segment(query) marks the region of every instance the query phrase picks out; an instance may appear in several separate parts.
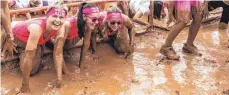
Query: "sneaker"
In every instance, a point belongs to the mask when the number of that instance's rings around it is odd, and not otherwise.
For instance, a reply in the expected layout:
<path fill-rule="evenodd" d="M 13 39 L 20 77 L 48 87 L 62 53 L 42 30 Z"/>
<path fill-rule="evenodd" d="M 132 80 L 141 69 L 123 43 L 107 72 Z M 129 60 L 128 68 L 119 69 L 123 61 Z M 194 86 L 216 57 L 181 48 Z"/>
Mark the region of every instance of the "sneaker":
<path fill-rule="evenodd" d="M 187 53 L 191 53 L 199 56 L 203 56 L 202 55 L 198 50 L 197 47 L 193 45 L 189 45 L 185 43 L 182 49 L 183 49 L 183 52 Z"/>
<path fill-rule="evenodd" d="M 179 60 L 180 56 L 178 56 L 172 47 L 163 47 L 160 49 L 160 53 L 165 56 L 172 60 Z"/>

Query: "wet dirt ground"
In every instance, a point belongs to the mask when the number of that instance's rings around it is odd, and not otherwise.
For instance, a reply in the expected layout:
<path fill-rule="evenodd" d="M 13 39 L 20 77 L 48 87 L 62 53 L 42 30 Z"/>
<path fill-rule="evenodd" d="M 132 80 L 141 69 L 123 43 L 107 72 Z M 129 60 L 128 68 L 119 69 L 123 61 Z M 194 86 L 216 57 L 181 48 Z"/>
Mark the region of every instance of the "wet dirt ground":
<path fill-rule="evenodd" d="M 227 48 L 228 34 L 229 30 L 218 30 L 218 21 L 210 24 L 204 24 L 201 28 L 195 42 L 200 51 L 204 55 L 200 56 L 196 56 L 188 54 L 182 52 L 183 43 L 186 41 L 188 32 L 188 27 L 182 31 L 173 44 L 174 48 L 181 57 L 179 61 L 173 61 L 167 59 L 159 53 L 159 49 L 164 42 L 168 32 L 157 28 L 155 32 L 150 32 L 136 37 L 135 42 L 135 52 L 126 59 L 115 53 L 114 49 L 106 43 L 97 44 L 97 50 L 96 57 L 89 52 L 86 58 L 86 63 L 83 64 L 81 69 L 77 68 L 77 63 L 66 62 L 68 70 L 72 73 L 69 75 L 64 75 L 64 87 L 60 89 L 55 88 L 56 76 L 52 61 L 49 57 L 42 60 L 45 65 L 50 65 L 45 67 L 37 74 L 30 77 L 30 82 L 31 92 L 26 94 L 19 93 L 19 95 L 228 95 L 227 91 L 229 90 L 229 48 Z M 15 95 L 19 90 L 22 80 L 20 72 L 19 72 L 17 63 L 9 63 L 1 66 L 1 95 Z M 79 55 L 80 49 L 78 55 L 77 59 L 79 59 Z"/>
<path fill-rule="evenodd" d="M 96 58 L 89 53 L 86 58 L 86 62 L 80 70 L 77 66 L 77 63 L 67 63 L 67 67 L 72 74 L 70 75 L 64 75 L 64 87 L 60 89 L 55 88 L 55 80 L 56 76 L 53 68 L 46 68 L 41 70 L 38 74 L 31 77 L 30 82 L 31 92 L 23 95 L 227 95 L 226 93 L 229 88 L 229 48 L 227 48 L 228 30 L 218 30 L 218 22 L 202 26 L 196 39 L 195 44 L 203 55 L 201 56 L 196 56 L 188 54 L 182 52 L 182 47 L 187 38 L 188 28 L 185 28 L 175 41 L 173 46 L 177 52 L 181 57 L 179 61 L 173 61 L 167 59 L 158 52 L 167 35 L 168 31 L 159 30 L 135 37 L 135 51 L 131 56 L 126 59 L 115 53 L 115 52 L 107 43 L 98 44 Z M 18 68 L 5 68 L 2 65 L 1 78 L 1 95 L 15 95 L 19 90 L 22 80 Z M 52 60 L 46 60 L 47 64 L 52 65 Z M 5 67 L 15 66 L 15 64 L 7 64 Z"/>

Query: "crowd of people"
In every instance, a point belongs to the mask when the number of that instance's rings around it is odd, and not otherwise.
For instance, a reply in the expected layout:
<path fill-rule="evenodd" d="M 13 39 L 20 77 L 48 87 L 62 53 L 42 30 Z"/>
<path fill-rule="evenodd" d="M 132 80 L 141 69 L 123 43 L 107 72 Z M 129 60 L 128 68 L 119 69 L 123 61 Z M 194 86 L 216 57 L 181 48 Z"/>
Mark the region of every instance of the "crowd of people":
<path fill-rule="evenodd" d="M 202 54 L 194 44 L 194 41 L 201 25 L 201 20 L 208 17 L 210 11 L 219 7 L 223 7 L 223 10 L 219 26 L 220 29 L 227 29 L 229 18 L 229 5 L 228 1 L 205 1 L 202 3 L 199 1 L 178 1 L 180 0 L 161 2 L 163 1 L 141 0 L 117 1 L 117 6 L 112 6 L 104 11 L 101 6 L 90 3 L 82 2 L 76 13 L 71 17 L 67 17 L 70 8 L 69 8 L 63 3 L 69 3 L 69 0 L 60 1 L 50 0 L 13 0 L 9 1 L 1 1 L 1 24 L 4 30 L 1 37 L 1 46 L 2 58 L 12 57 L 12 55 L 19 56 L 20 60 L 19 64 L 23 79 L 20 92 L 30 92 L 29 81 L 29 76 L 38 73 L 42 57 L 45 47 L 52 50 L 54 63 L 57 75 L 57 87 L 61 87 L 63 85 L 62 80 L 63 80 L 62 73 L 68 73 L 65 63 L 64 52 L 68 55 L 74 56 L 76 54 L 77 44 L 80 40 L 83 40 L 80 55 L 80 60 L 74 62 L 80 66 L 84 63 L 86 54 L 90 47 L 92 54 L 96 53 L 97 38 L 102 41 L 107 42 L 114 48 L 117 53 L 127 56 L 131 55 L 134 51 L 134 39 L 135 35 L 134 26 L 134 22 L 147 26 L 147 28 L 153 28 L 153 19 L 162 19 L 164 14 L 163 13 L 165 6 L 168 10 L 168 25 L 172 22 L 176 22 L 173 28 L 170 30 L 165 42 L 161 47 L 160 53 L 170 59 L 175 60 L 179 60 L 180 57 L 173 48 L 172 44 L 174 40 L 190 21 L 192 21 L 190 26 L 187 40 L 182 48 L 184 52 L 195 54 L 199 56 Z M 10 9 L 26 8 L 33 7 L 41 7 L 44 6 L 49 6 L 44 17 L 36 18 L 31 18 L 30 13 L 26 13 L 27 20 L 11 26 Z M 148 15 L 148 21 L 146 22 L 140 19 L 144 14 Z"/>

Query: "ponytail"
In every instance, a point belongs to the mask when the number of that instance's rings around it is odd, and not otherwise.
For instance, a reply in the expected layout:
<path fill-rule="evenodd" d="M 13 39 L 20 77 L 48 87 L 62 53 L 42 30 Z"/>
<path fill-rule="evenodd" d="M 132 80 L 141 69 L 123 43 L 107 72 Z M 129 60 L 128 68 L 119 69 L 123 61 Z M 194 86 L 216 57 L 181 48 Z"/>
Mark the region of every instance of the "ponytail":
<path fill-rule="evenodd" d="M 85 3 L 81 3 L 80 6 L 77 18 L 77 24 L 79 37 L 82 38 L 84 35 L 85 29 L 85 25 L 86 23 L 83 18 L 83 12 L 82 12 L 84 5 L 88 4 L 84 2 Z"/>

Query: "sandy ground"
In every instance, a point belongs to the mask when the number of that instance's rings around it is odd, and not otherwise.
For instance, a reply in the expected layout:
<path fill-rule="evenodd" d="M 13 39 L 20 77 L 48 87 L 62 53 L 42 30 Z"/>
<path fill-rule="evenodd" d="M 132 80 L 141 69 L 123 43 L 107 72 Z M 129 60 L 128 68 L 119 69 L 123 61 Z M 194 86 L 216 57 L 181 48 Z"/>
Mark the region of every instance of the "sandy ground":
<path fill-rule="evenodd" d="M 154 32 L 147 33 L 136 37 L 135 42 L 135 51 L 131 56 L 126 59 L 115 53 L 114 49 L 105 43 L 99 44 L 97 48 L 96 58 L 88 52 L 86 59 L 86 63 L 82 65 L 81 69 L 78 68 L 76 63 L 67 62 L 67 67 L 71 73 L 71 75 L 64 75 L 64 87 L 60 89 L 55 88 L 55 81 L 56 76 L 52 61 L 47 58 L 42 59 L 44 65 L 50 65 L 44 68 L 37 74 L 30 78 L 30 82 L 31 92 L 27 94 L 18 94 L 21 95 L 229 95 L 226 90 L 229 90 L 229 48 L 227 48 L 228 34 L 228 30 L 218 30 L 218 21 L 208 24 L 204 24 L 201 28 L 195 42 L 200 51 L 204 55 L 200 56 L 196 56 L 188 54 L 182 52 L 183 43 L 187 40 L 188 28 L 185 28 L 177 38 L 174 43 L 174 48 L 181 57 L 179 61 L 173 61 L 167 59 L 159 53 L 159 49 L 164 42 L 168 32 L 158 29 Z M 22 79 L 19 71 L 17 62 L 1 65 L 1 95 L 15 95 L 19 90 Z M 78 61 L 79 56 L 76 57 Z M 80 49 L 78 53 L 79 55 Z"/>

